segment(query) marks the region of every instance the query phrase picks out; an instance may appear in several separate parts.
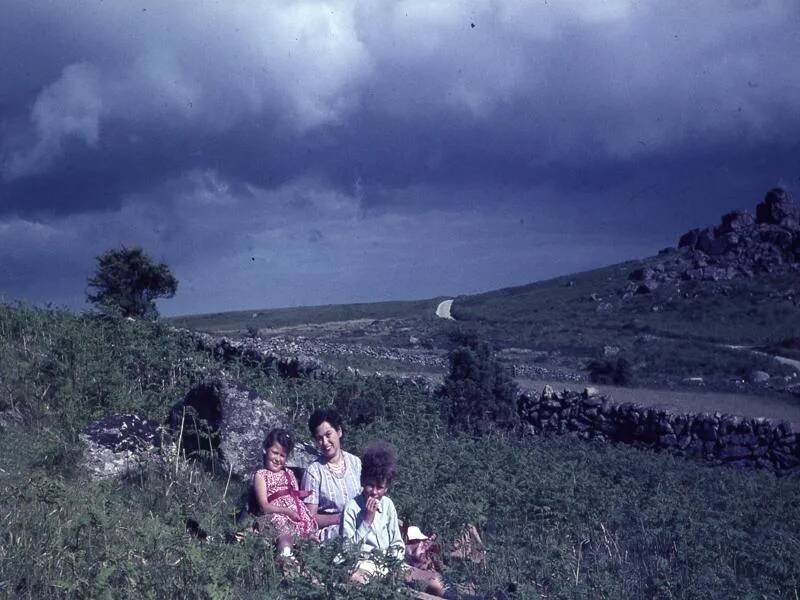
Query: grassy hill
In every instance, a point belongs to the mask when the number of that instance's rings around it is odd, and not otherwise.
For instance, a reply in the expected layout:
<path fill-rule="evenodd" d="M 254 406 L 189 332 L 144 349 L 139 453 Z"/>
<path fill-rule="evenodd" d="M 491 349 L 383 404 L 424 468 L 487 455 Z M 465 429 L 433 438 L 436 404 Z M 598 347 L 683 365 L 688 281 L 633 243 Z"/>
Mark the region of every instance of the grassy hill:
<path fill-rule="evenodd" d="M 301 439 L 309 411 L 342 395 L 363 397 L 377 407 L 375 421 L 356 425 L 347 412 L 346 449 L 357 453 L 369 438 L 384 437 L 398 446 L 401 469 L 391 493 L 401 516 L 448 541 L 470 520 L 480 525 L 489 551 L 484 568 L 452 561 L 444 572 L 452 581 L 471 583 L 481 595 L 511 598 L 790 598 L 800 592 L 800 512 L 796 481 L 778 479 L 766 473 L 720 469 L 627 447 L 578 442 L 572 439 L 492 434 L 475 438 L 448 431 L 434 397 L 394 387 L 392 382 L 343 374 L 335 380 L 282 379 L 237 362 L 224 364 L 197 350 L 190 338 L 160 325 L 0 306 L 0 596 L 23 598 L 55 597 L 218 598 L 400 598 L 404 593 L 394 584 L 357 589 L 346 584 L 347 567 L 332 564 L 332 549 L 304 546 L 298 550 L 304 574 L 284 580 L 277 568 L 269 542 L 252 535 L 237 543 L 232 535 L 240 529 L 234 519 L 246 482 L 232 480 L 168 453 L 166 465 L 145 467 L 123 482 L 90 482 L 78 469 L 81 446 L 77 433 L 91 418 L 124 411 L 162 420 L 172 402 L 202 377 L 224 370 L 287 410 Z M 186 525 L 195 522 L 210 536 L 199 540 Z"/>

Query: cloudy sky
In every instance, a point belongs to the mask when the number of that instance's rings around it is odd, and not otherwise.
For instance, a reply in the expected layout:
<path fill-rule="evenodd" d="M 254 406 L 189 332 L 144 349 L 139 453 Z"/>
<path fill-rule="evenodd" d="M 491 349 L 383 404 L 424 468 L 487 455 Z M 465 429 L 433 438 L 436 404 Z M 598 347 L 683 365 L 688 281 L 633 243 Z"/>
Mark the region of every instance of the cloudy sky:
<path fill-rule="evenodd" d="M 651 255 L 691 227 L 716 223 L 726 210 L 752 209 L 770 187 L 781 185 L 797 195 L 800 183 L 800 4 L 795 0 L 655 0 L 295 1 L 3 0 L 0 50 L 0 297 L 82 308 L 95 257 L 108 248 L 137 245 L 171 266 L 180 282 L 176 297 L 159 303 L 163 314 L 179 314 L 253 308 L 429 297 L 489 290 Z"/>

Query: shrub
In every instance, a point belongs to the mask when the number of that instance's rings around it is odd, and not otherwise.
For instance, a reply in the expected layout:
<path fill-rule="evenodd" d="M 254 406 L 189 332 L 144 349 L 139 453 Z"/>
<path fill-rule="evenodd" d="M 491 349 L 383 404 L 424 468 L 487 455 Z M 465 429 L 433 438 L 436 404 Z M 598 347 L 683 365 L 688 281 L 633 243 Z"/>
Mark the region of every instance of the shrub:
<path fill-rule="evenodd" d="M 482 433 L 495 429 L 507 429 L 516 425 L 518 421 L 516 406 L 518 388 L 506 369 L 496 358 L 490 345 L 473 335 L 458 334 L 461 345 L 452 351 L 449 356 L 450 368 L 442 390 L 444 398 L 443 407 L 447 421 L 451 427 L 478 433 Z"/>
<path fill-rule="evenodd" d="M 586 368 L 589 372 L 590 381 L 594 383 L 607 384 L 622 386 L 628 385 L 632 381 L 632 376 L 630 364 L 625 358 L 620 357 L 612 360 L 600 360 L 596 359 L 589 362 Z"/>

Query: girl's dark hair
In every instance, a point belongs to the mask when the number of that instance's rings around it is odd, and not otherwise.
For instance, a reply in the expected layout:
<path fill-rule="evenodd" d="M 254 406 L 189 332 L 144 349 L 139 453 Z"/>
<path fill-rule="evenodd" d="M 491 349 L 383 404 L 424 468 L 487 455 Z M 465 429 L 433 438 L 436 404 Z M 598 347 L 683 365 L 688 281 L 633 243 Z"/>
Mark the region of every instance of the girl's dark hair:
<path fill-rule="evenodd" d="M 294 446 L 294 440 L 292 434 L 287 430 L 280 428 L 275 428 L 270 431 L 263 442 L 263 450 L 265 452 L 276 442 L 282 447 L 288 456 L 291 452 Z"/>
<path fill-rule="evenodd" d="M 310 416 L 308 425 L 311 435 L 314 436 L 317 428 L 324 422 L 328 423 L 335 429 L 342 429 L 342 419 L 338 412 L 333 408 L 318 408 Z"/>
<path fill-rule="evenodd" d="M 382 440 L 376 440 L 367 444 L 362 454 L 361 482 L 362 486 L 372 483 L 377 483 L 386 482 L 387 485 L 391 483 L 396 473 L 397 463 L 397 455 L 394 446 Z"/>

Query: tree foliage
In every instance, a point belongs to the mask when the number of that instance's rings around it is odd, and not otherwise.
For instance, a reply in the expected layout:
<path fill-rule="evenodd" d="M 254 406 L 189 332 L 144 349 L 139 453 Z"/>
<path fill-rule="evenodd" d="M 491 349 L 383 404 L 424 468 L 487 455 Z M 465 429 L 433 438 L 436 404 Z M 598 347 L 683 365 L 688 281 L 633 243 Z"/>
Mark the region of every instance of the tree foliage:
<path fill-rule="evenodd" d="M 88 301 L 104 309 L 119 310 L 123 317 L 140 317 L 155 319 L 159 315 L 154 300 L 160 297 L 173 297 L 179 284 L 166 263 L 156 263 L 140 248 L 122 248 L 109 250 L 97 257 L 97 272 L 88 282 L 90 288 L 94 288 L 94 293 L 87 292 Z"/>
<path fill-rule="evenodd" d="M 473 335 L 461 334 L 458 340 L 459 345 L 449 354 L 450 369 L 444 383 L 443 392 L 445 399 L 444 405 L 448 422 L 451 426 L 476 433 L 482 433 L 495 429 L 509 429 L 518 423 L 517 404 L 518 387 L 504 366 L 497 360 L 490 345 Z"/>

